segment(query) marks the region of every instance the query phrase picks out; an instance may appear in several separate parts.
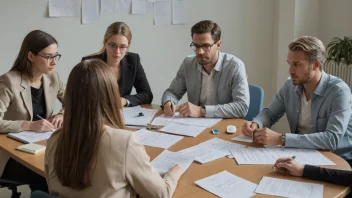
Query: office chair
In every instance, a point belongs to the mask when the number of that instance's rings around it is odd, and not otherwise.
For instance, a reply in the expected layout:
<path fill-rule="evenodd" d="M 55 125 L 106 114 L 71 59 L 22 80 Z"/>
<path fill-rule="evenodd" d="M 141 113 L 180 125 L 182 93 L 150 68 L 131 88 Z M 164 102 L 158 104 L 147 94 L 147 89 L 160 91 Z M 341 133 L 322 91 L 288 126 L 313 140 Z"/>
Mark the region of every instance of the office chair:
<path fill-rule="evenodd" d="M 12 193 L 11 198 L 20 198 L 21 193 L 17 191 L 17 186 L 23 185 L 22 183 L 10 180 L 0 178 L 0 188 L 2 188 L 7 187 L 10 191 L 11 189 Z"/>
<path fill-rule="evenodd" d="M 258 115 L 261 111 L 262 110 L 263 102 L 264 92 L 262 88 L 256 85 L 250 84 L 249 86 L 250 100 L 249 109 L 247 115 L 243 118 L 248 121 L 252 121 L 254 117 Z"/>
<path fill-rule="evenodd" d="M 31 193 L 31 194 L 30 198 L 57 198 L 57 196 L 52 195 L 42 191 L 38 190 L 34 191 Z"/>

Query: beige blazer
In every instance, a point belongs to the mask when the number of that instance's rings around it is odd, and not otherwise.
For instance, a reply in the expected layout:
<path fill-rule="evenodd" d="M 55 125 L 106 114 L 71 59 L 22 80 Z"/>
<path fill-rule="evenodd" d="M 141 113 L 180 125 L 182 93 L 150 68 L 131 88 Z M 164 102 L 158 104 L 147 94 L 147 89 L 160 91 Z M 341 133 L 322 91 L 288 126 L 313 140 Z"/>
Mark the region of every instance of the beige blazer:
<path fill-rule="evenodd" d="M 116 129 L 106 126 L 105 131 L 102 136 L 99 144 L 95 170 L 92 170 L 92 182 L 91 186 L 83 190 L 76 190 L 62 185 L 58 179 L 54 170 L 55 165 L 53 161 L 59 130 L 48 140 L 45 156 L 45 169 L 46 179 L 49 187 L 49 191 L 53 194 L 59 193 L 59 197 L 79 198 L 77 197 L 111 198 L 135 198 L 137 193 L 144 198 L 169 198 L 173 194 L 180 176 L 176 174 L 165 174 L 163 179 L 158 173 L 150 164 L 150 159 L 145 150 L 144 146 L 138 142 L 133 132 L 125 130 Z"/>
<path fill-rule="evenodd" d="M 15 132 L 19 132 L 21 126 L 24 121 L 31 121 L 33 117 L 33 113 L 31 91 L 29 78 L 27 75 L 18 73 L 19 72 L 11 71 L 1 76 L 0 77 L 0 133 Z M 58 73 L 54 72 L 47 75 L 43 73 L 43 84 L 46 106 L 46 119 L 52 115 L 54 109 L 56 98 L 63 104 L 63 102 L 65 89 L 65 85 L 59 78 Z M 6 163 L 9 158 L 3 150 L 0 150 L 0 175 L 2 175 Z M 63 106 L 59 113 L 63 113 Z"/>

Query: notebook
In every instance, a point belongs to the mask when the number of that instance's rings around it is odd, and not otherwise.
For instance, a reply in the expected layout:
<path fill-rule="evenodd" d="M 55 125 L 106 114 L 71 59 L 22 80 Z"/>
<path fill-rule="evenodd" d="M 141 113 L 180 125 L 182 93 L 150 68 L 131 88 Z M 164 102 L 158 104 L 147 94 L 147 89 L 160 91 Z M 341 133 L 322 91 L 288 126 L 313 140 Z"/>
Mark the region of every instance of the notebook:
<path fill-rule="evenodd" d="M 34 154 L 36 154 L 40 152 L 45 150 L 46 148 L 45 146 L 37 144 L 31 143 L 23 145 L 22 145 L 16 148 L 18 150 L 29 153 Z"/>
<path fill-rule="evenodd" d="M 24 132 L 14 133 L 9 133 L 7 136 L 10 138 L 14 139 L 23 143 L 31 143 L 40 141 L 44 140 L 49 139 L 53 132 L 40 132 L 26 131 L 22 131 Z"/>

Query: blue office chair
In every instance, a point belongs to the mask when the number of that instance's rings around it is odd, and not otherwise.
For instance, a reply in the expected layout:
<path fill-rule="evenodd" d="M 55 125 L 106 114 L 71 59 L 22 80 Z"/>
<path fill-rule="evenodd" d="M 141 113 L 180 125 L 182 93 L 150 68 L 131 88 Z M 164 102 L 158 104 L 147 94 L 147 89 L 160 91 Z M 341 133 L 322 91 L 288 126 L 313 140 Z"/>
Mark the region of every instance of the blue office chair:
<path fill-rule="evenodd" d="M 51 195 L 47 193 L 42 191 L 37 190 L 35 191 L 34 191 L 31 193 L 30 198 L 57 198 L 57 196 Z"/>
<path fill-rule="evenodd" d="M 254 117 L 255 117 L 261 112 L 263 104 L 264 92 L 262 88 L 256 85 L 250 84 L 249 86 L 250 100 L 249 109 L 247 115 L 243 118 L 248 121 L 252 121 Z"/>

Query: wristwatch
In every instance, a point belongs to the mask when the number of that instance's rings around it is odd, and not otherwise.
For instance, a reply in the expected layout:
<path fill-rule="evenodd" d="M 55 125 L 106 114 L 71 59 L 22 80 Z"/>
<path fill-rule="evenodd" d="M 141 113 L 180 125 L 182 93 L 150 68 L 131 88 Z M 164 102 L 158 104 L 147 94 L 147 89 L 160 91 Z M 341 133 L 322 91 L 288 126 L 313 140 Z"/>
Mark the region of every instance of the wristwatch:
<path fill-rule="evenodd" d="M 205 106 L 202 106 L 200 110 L 203 116 L 204 115 L 205 117 L 206 113 L 206 109 Z"/>
<path fill-rule="evenodd" d="M 282 133 L 281 138 L 282 142 L 282 146 L 285 146 L 286 140 L 286 133 Z"/>

